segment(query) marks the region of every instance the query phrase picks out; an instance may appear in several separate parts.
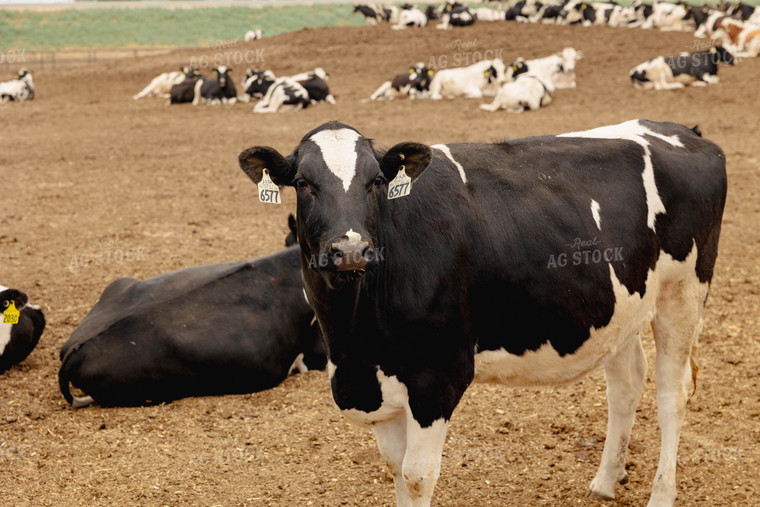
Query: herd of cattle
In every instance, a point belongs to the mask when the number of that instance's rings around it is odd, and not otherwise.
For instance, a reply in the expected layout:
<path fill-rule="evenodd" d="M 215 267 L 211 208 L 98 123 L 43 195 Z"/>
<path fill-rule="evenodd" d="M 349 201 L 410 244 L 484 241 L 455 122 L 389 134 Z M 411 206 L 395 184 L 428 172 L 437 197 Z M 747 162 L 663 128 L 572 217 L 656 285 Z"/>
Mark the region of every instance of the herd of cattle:
<path fill-rule="evenodd" d="M 676 494 L 676 456 L 685 403 L 697 375 L 693 355 L 715 260 L 726 191 L 725 154 L 695 127 L 635 120 L 586 131 L 477 145 L 401 143 L 383 153 L 351 126 L 330 122 L 308 132 L 289 157 L 261 145 L 240 152 L 239 166 L 256 184 L 294 187 L 298 206 L 284 250 L 262 258 L 183 269 L 142 281 L 124 277 L 112 282 L 60 351 L 59 389 L 70 405 L 143 405 L 191 396 L 251 392 L 274 387 L 292 372 L 327 368 L 336 404 L 349 419 L 372 427 L 381 453 L 393 473 L 399 505 L 429 505 L 438 476 L 449 418 L 473 380 L 516 385 L 550 385 L 572 381 L 603 364 L 608 385 L 609 427 L 599 470 L 588 491 L 591 498 L 613 499 L 615 485 L 627 480 L 625 453 L 647 368 L 639 333 L 649 323 L 656 329 L 658 365 L 655 379 L 662 445 L 649 505 L 673 505 Z M 720 10 L 671 4 L 621 6 L 570 1 L 552 5 L 523 0 L 503 11 L 504 20 L 598 24 L 602 22 L 663 29 L 686 25 L 731 40 L 703 52 L 706 58 L 655 59 L 631 70 L 634 85 L 673 88 L 684 73 L 694 82 L 715 83 L 717 61 L 732 62 L 729 45 L 752 48 L 750 34 L 741 35 L 760 15 L 736 4 Z M 549 104 L 552 90 L 575 87 L 575 64 L 583 54 L 568 46 L 554 55 L 506 64 L 499 59 L 483 60 L 468 67 L 434 70 L 419 62 L 379 86 L 371 101 L 402 96 L 431 99 L 495 97 L 481 109 L 519 112 Z M 166 96 L 171 104 L 256 102 L 254 112 L 300 109 L 319 102 L 334 103 L 323 68 L 278 78 L 271 70 L 248 69 L 239 94 L 227 67 L 218 66 L 208 78 L 190 66 L 158 76 L 135 97 Z M 28 357 L 45 328 L 44 314 L 22 291 L 1 287 L 0 373 Z M 620 248 L 602 261 L 549 270 L 545 263 L 558 249 L 556 238 L 594 236 Z M 486 19 L 480 10 L 450 2 L 423 15 L 440 17 L 446 29 Z M 0 84 L 2 100 L 27 100 L 35 96 L 30 72 L 24 69 L 13 82 Z M 412 26 L 413 8 L 369 8 L 356 8 L 369 19 Z M 505 319 L 515 333 L 504 335 Z M 440 193 L 457 196 L 442 203 Z"/>

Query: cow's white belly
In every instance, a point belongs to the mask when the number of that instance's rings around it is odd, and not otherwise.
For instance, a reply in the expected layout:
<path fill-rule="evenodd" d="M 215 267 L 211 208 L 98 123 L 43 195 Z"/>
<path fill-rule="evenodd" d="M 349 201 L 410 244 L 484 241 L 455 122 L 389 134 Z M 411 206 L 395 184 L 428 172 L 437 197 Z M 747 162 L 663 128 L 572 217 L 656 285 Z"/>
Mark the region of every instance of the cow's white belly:
<path fill-rule="evenodd" d="M 695 245 L 688 257 L 682 262 L 675 261 L 670 255 L 662 252 L 654 270 L 648 273 L 644 298 L 636 291 L 632 296 L 618 279 L 610 265 L 610 274 L 616 301 L 614 312 L 608 325 L 598 329 L 591 328 L 589 338 L 575 353 L 562 356 L 547 342 L 535 351 L 528 351 L 521 355 L 510 354 L 503 349 L 477 352 L 475 356 L 475 381 L 499 383 L 510 386 L 542 386 L 564 384 L 578 379 L 602 365 L 605 359 L 615 354 L 623 344 L 640 339 L 638 334 L 654 319 L 657 298 L 661 284 L 671 282 L 693 284 L 696 291 L 699 283 L 695 273 L 697 250 Z"/>

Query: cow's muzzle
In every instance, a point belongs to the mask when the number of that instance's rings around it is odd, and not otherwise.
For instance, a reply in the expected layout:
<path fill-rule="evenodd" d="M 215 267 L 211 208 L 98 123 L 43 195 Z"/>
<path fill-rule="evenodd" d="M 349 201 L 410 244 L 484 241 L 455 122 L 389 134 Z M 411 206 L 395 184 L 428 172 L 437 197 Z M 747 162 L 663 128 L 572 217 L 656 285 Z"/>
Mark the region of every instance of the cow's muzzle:
<path fill-rule="evenodd" d="M 374 250 L 369 242 L 363 239 L 350 238 L 352 239 L 343 238 L 330 244 L 327 253 L 328 265 L 338 272 L 345 272 L 362 273 L 368 269 L 375 259 Z"/>

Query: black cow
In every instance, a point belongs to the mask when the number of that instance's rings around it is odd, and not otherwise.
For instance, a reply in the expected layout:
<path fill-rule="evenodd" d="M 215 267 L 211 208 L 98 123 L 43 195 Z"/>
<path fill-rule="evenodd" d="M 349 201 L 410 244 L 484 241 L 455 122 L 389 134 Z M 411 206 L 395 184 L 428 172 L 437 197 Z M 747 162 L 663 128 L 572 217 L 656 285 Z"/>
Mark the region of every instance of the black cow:
<path fill-rule="evenodd" d="M 307 91 L 309 99 L 312 103 L 326 102 L 332 104 L 336 102 L 330 91 L 327 82 L 329 76 L 325 70 L 320 67 L 318 67 L 311 71 L 290 77 L 297 82 Z"/>
<path fill-rule="evenodd" d="M 46 321 L 40 306 L 28 303 L 28 296 L 21 291 L 0 286 L 0 373 L 4 372 L 14 365 L 19 363 L 27 358 L 37 345 L 45 327 Z"/>
<path fill-rule="evenodd" d="M 130 278 L 122 278 L 112 282 L 60 351 L 59 387 L 65 399 L 78 408 L 95 401 L 104 406 L 130 406 L 169 401 L 185 397 L 256 392 L 276 386 L 295 368 L 299 371 L 324 368 L 325 357 L 317 326 L 313 322 L 314 314 L 305 299 L 299 268 L 299 249 L 293 246 L 280 252 L 253 260 L 200 266 L 167 273 L 142 281 Z M 70 391 L 70 383 L 88 395 L 74 398 Z"/>
<path fill-rule="evenodd" d="M 448 24 L 452 26 L 469 26 L 475 23 L 476 17 L 467 5 L 455 1 L 453 2 L 448 2 L 443 9 L 442 18 L 445 21 L 448 16 Z"/>
<path fill-rule="evenodd" d="M 201 83 L 196 85 L 194 92 L 193 104 L 197 105 L 204 99 L 208 105 L 223 103 L 226 104 L 235 104 L 237 95 L 235 86 L 229 74 L 232 70 L 222 65 L 213 69 L 214 78 L 210 79 L 206 79 Z"/>
<path fill-rule="evenodd" d="M 262 180 L 264 167 L 275 184 L 295 187 L 302 273 L 307 295 L 319 321 L 328 354 L 328 369 L 335 404 L 353 421 L 372 426 L 381 453 L 393 473 L 399 505 L 429 505 L 438 475 L 448 420 L 473 379 L 519 386 L 571 382 L 604 364 L 611 418 L 600 466 L 589 493 L 594 498 L 613 498 L 615 484 L 626 480 L 625 453 L 647 368 L 639 332 L 652 322 L 657 350 L 656 384 L 662 447 L 650 504 L 671 505 L 675 499 L 678 438 L 695 369 L 693 349 L 702 324 L 702 313 L 714 267 L 726 190 L 725 154 L 719 147 L 683 125 L 635 120 L 583 132 L 525 138 L 490 144 L 468 143 L 430 146 L 407 141 L 380 152 L 354 128 L 333 121 L 310 131 L 287 159 L 270 147 L 252 147 L 238 154 L 240 166 L 255 183 Z"/>
<path fill-rule="evenodd" d="M 660 56 L 634 67 L 629 73 L 633 86 L 638 88 L 657 89 L 655 90 L 682 88 L 687 85 L 700 86 L 719 83 L 719 79 L 717 75 L 719 62 L 724 62 L 734 66 L 734 59 L 731 53 L 721 46 L 715 46 L 709 49 L 690 53 L 684 52 L 678 55 L 665 57 Z"/>
<path fill-rule="evenodd" d="M 170 104 L 189 103 L 193 102 L 195 95 L 195 87 L 200 82 L 205 82 L 207 78 L 201 74 L 198 70 L 192 67 L 185 67 L 185 80 L 172 86 L 170 90 Z"/>
<path fill-rule="evenodd" d="M 747 4 L 743 2 L 731 2 L 727 4 L 725 10 L 726 14 L 731 15 L 738 15 L 742 20 L 746 21 L 750 19 L 755 13 L 759 8 L 755 6 Z"/>
<path fill-rule="evenodd" d="M 286 237 L 285 242 L 285 246 L 288 247 L 295 245 L 298 241 L 298 237 L 296 221 L 294 215 L 289 214 L 288 219 L 288 226 L 290 230 L 289 234 Z"/>

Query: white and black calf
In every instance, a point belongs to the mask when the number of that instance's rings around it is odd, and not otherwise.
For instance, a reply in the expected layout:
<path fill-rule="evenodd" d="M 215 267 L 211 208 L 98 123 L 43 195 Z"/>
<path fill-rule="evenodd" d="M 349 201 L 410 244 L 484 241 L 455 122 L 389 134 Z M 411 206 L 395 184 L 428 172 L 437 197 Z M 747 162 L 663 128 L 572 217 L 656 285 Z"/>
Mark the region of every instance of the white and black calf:
<path fill-rule="evenodd" d="M 731 53 L 721 46 L 715 46 L 707 50 L 689 53 L 684 52 L 674 56 L 658 57 L 643 63 L 633 68 L 629 73 L 633 86 L 637 88 L 653 89 L 657 90 L 682 88 L 687 85 L 696 86 L 703 86 L 718 83 L 719 79 L 717 75 L 719 62 L 724 62 L 733 65 L 734 59 Z"/>
<path fill-rule="evenodd" d="M 299 82 L 289 77 L 281 77 L 274 80 L 269 86 L 264 96 L 253 108 L 253 113 L 271 113 L 283 110 L 288 110 L 297 111 L 303 108 L 308 107 L 311 103 L 308 92 Z"/>
<path fill-rule="evenodd" d="M 16 78 L 10 81 L 0 82 L 0 103 L 5 103 L 10 101 L 19 102 L 33 100 L 35 96 L 35 88 L 31 71 L 25 68 L 17 73 Z"/>
<path fill-rule="evenodd" d="M 335 100 L 329 89 L 327 82 L 329 76 L 325 70 L 320 67 L 318 67 L 313 70 L 296 76 L 291 76 L 291 78 L 299 83 L 307 92 L 310 102 L 314 104 L 322 102 L 326 102 L 330 104 L 335 104 Z"/>
<path fill-rule="evenodd" d="M 15 289 L 9 289 L 0 285 L 0 374 L 27 358 L 37 345 L 45 327 L 46 321 L 43 313 L 40 307 L 28 302 L 28 297 L 25 293 Z"/>
<path fill-rule="evenodd" d="M 248 42 L 249 41 L 257 40 L 262 38 L 262 30 L 260 29 L 256 29 L 254 30 L 249 30 L 245 33 L 244 37 L 244 41 Z"/>
<path fill-rule="evenodd" d="M 450 29 L 456 26 L 469 26 L 474 24 L 477 19 L 476 15 L 471 11 L 469 7 L 458 2 L 447 2 L 444 7 L 441 16 L 441 23 L 436 26 L 437 29 Z"/>
<path fill-rule="evenodd" d="M 426 67 L 424 63 L 418 62 L 405 73 L 398 74 L 390 80 L 385 82 L 370 96 L 370 100 L 392 100 L 399 96 L 408 96 L 411 98 L 423 97 L 427 96 L 434 71 Z"/>
<path fill-rule="evenodd" d="M 237 100 L 237 92 L 233 81 L 230 76 L 231 69 L 225 66 L 220 66 L 213 69 L 214 78 L 199 80 L 195 83 L 193 101 L 193 105 L 199 105 L 201 101 L 205 101 L 207 105 L 222 104 L 234 104 Z"/>
<path fill-rule="evenodd" d="M 192 396 L 249 393 L 271 388 L 281 383 L 291 371 L 324 368 L 325 356 L 312 311 L 305 299 L 300 274 L 300 254 L 296 246 L 274 254 L 248 261 L 205 265 L 167 273 L 142 281 L 130 278 L 122 278 L 112 282 L 60 350 L 59 387 L 64 398 L 75 407 L 86 406 L 94 401 L 103 406 L 130 406 L 164 402 Z M 70 384 L 82 390 L 86 396 L 72 396 Z"/>
<path fill-rule="evenodd" d="M 397 30 L 405 29 L 409 27 L 423 27 L 427 25 L 428 19 L 424 12 L 415 6 L 408 4 L 404 4 L 399 10 L 397 22 L 391 26 L 392 29 Z"/>
<path fill-rule="evenodd" d="M 308 299 L 315 311 L 326 344 L 330 382 L 335 403 L 351 421 L 372 426 L 381 453 L 393 473 L 398 505 L 429 506 L 439 473 L 448 422 L 471 381 L 497 382 L 512 386 L 541 386 L 572 382 L 603 365 L 607 383 L 609 422 L 599 470 L 590 487 L 590 497 L 612 499 L 616 485 L 627 478 L 625 453 L 647 370 L 640 332 L 651 323 L 657 351 L 655 373 L 661 446 L 649 505 L 670 506 L 675 501 L 678 442 L 687 400 L 695 379 L 695 351 L 716 256 L 727 185 L 724 153 L 718 146 L 683 125 L 635 120 L 587 131 L 516 139 L 500 143 L 424 144 L 405 141 L 381 152 L 354 128 L 333 121 L 308 132 L 288 158 L 269 147 L 254 146 L 238 154 L 241 168 L 257 184 L 266 174 L 275 184 L 295 187 L 302 274 Z M 577 238 L 597 238 L 598 250 L 574 253 L 567 248 Z"/>
<path fill-rule="evenodd" d="M 507 68 L 507 76 L 513 78 L 524 73 L 538 78 L 550 92 L 560 89 L 576 88 L 576 62 L 582 58 L 582 52 L 578 51 L 571 47 L 566 47 L 561 51 L 549 56 L 526 60 L 519 58 Z"/>

